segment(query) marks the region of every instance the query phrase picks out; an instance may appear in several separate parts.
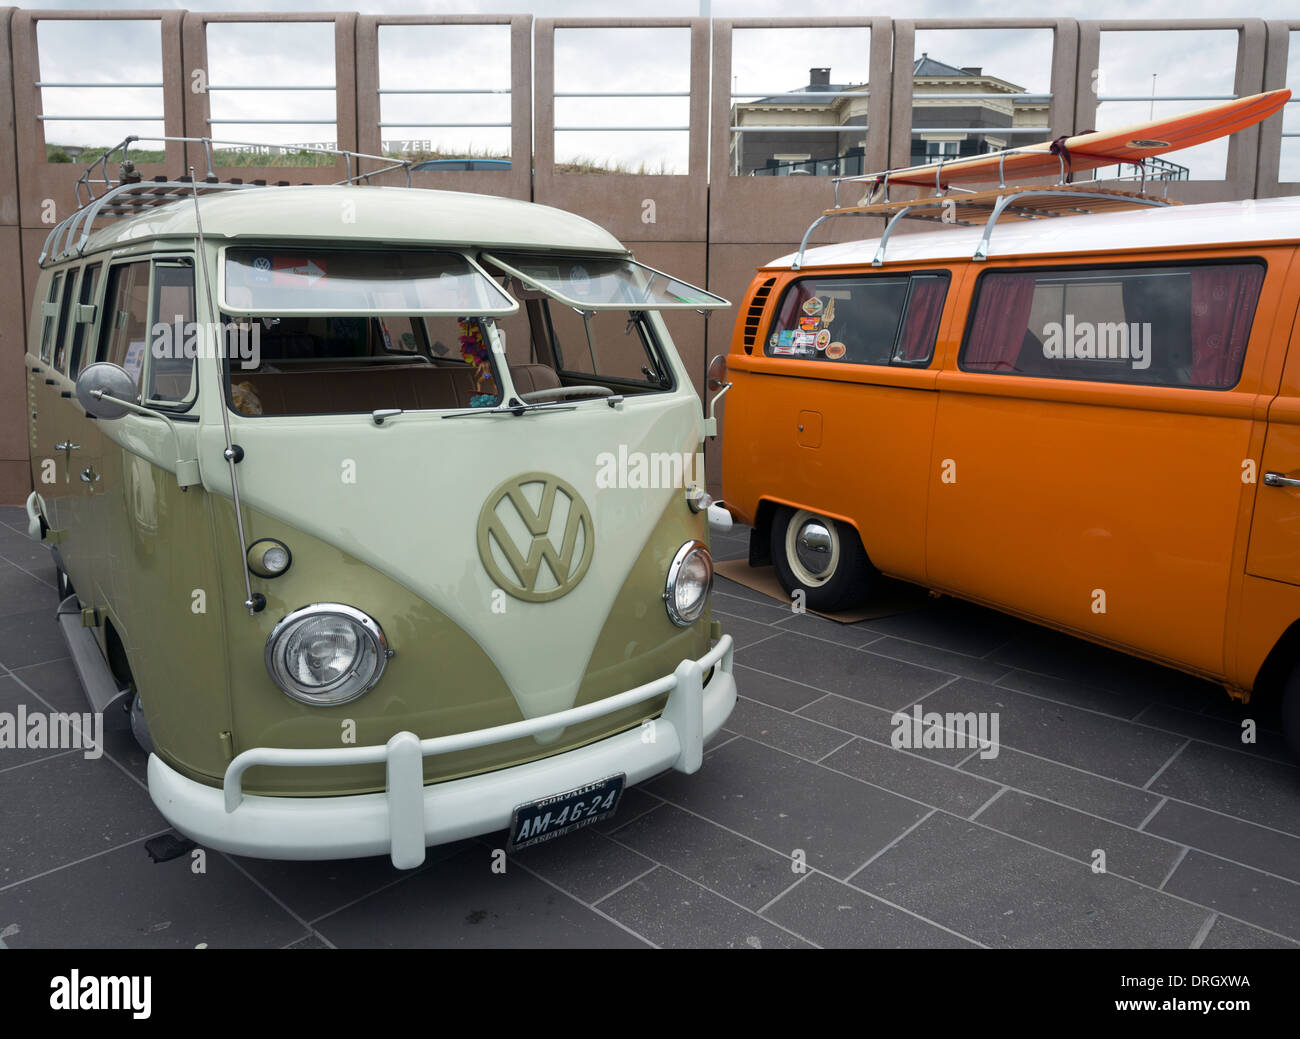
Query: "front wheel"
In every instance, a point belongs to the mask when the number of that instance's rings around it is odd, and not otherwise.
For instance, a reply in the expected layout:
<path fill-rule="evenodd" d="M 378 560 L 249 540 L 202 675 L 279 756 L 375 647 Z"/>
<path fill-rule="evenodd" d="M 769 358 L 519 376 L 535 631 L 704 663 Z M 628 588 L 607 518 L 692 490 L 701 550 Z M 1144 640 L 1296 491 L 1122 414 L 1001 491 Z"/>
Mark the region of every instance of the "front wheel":
<path fill-rule="evenodd" d="M 830 612 L 856 605 L 872 592 L 879 575 L 870 562 L 855 528 L 805 510 L 782 507 L 774 514 L 771 532 L 771 555 L 782 585 L 790 595 L 802 590 L 806 606 L 816 610 Z"/>

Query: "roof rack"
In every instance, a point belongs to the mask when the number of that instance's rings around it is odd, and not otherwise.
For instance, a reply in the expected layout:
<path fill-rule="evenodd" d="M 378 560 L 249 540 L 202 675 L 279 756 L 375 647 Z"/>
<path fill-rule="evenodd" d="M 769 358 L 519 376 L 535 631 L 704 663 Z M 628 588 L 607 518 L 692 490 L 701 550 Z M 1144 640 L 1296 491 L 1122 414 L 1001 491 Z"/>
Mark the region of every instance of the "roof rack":
<path fill-rule="evenodd" d="M 1140 180 L 1140 191 L 1123 191 L 1098 181 L 1072 184 L 1064 155 L 1060 155 L 1060 178 L 1052 185 L 1006 185 L 999 159 L 999 187 L 980 191 L 950 186 L 945 191 L 942 180 L 943 159 L 935 164 L 937 194 L 910 199 L 888 200 L 889 176 L 898 170 L 833 179 L 836 204 L 812 222 L 803 236 L 792 269 L 800 270 L 813 233 L 820 225 L 837 216 L 879 216 L 888 218 L 871 265 L 883 266 L 889 239 L 902 219 L 926 220 L 954 226 L 978 226 L 982 221 L 984 230 L 971 259 L 979 262 L 987 259 L 994 227 L 1002 220 L 1035 220 L 1120 210 L 1172 206 L 1180 203 L 1165 196 L 1145 192 L 1147 179 L 1164 181 L 1166 194 L 1168 181 L 1165 171 L 1144 162 L 1126 163 L 1137 170 L 1132 176 L 1112 178 L 1119 181 Z M 873 185 L 858 204 L 842 206 L 839 201 L 840 182 L 864 182 Z M 1018 154 L 1021 150 L 1009 149 L 1002 156 Z"/>
<path fill-rule="evenodd" d="M 411 187 L 411 168 L 414 161 L 340 149 L 178 136 L 144 137 L 130 135 L 95 159 L 85 170 L 75 184 L 78 210 L 51 229 L 38 260 L 40 266 L 82 254 L 97 220 L 136 215 L 193 196 L 234 189 L 268 186 L 264 179 L 246 183 L 237 177 L 223 182 L 214 173 L 212 145 L 222 145 L 275 148 L 331 155 L 344 158 L 348 175 L 334 184 L 370 183 L 370 178 L 396 170 L 405 170 L 407 187 Z M 149 141 L 193 143 L 203 145 L 208 172 L 202 182 L 186 175 L 170 181 L 166 176 L 144 182 L 128 155 L 130 145 L 143 139 Z M 377 160 L 386 164 L 368 172 L 361 172 L 361 159 Z M 113 155 L 119 155 L 119 175 L 115 180 L 109 173 L 108 161 Z M 87 197 L 83 203 L 83 188 Z"/>

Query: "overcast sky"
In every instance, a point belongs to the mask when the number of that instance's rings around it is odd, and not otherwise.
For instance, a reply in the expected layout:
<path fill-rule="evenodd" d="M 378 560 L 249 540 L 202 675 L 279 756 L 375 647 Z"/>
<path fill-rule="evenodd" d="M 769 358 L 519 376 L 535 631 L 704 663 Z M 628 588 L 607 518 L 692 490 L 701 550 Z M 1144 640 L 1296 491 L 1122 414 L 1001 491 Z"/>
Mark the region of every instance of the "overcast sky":
<path fill-rule="evenodd" d="M 1098 84 L 1101 95 L 1231 95 L 1236 32 L 1203 30 L 1176 34 L 1104 33 Z M 688 29 L 598 30 L 571 28 L 556 33 L 557 92 L 625 91 L 685 93 L 689 87 Z M 381 86 L 385 89 L 509 89 L 509 35 L 505 26 L 380 28 Z M 867 81 L 870 30 L 864 29 L 737 30 L 733 40 L 733 87 L 738 97 L 794 89 L 806 83 L 810 66 L 829 66 L 837 84 Z M 333 32 L 327 24 L 298 23 L 266 31 L 264 26 L 214 24 L 208 37 L 211 83 L 218 85 L 333 85 Z M 91 23 L 46 21 L 38 30 L 43 81 L 155 82 L 162 76 L 157 22 Z M 385 95 L 382 102 L 385 140 L 425 141 L 442 150 L 503 156 L 509 148 L 509 108 L 507 93 L 458 95 Z M 911 17 L 1069 16 L 1094 18 L 1297 17 L 1296 0 L 1181 0 L 1065 0 L 1046 12 L 1036 0 L 913 0 L 906 12 Z M 954 66 L 975 66 L 1035 93 L 1050 90 L 1051 34 L 1048 30 L 922 30 L 915 49 Z M 213 120 L 262 119 L 317 120 L 290 124 L 216 122 L 213 137 L 323 143 L 333 139 L 334 94 L 326 91 L 214 92 Z M 140 130 L 160 132 L 161 124 L 142 121 L 161 112 L 161 91 L 149 88 L 96 90 L 46 88 L 43 99 L 46 115 L 126 114 L 128 122 L 46 122 L 47 140 L 73 144 L 104 144 Z M 659 0 L 653 5 L 577 0 L 405 0 L 400 4 L 360 0 L 357 11 L 528 13 L 541 17 L 695 15 L 702 7 L 691 0 Z M 583 158 L 685 173 L 688 136 L 681 131 L 557 131 L 556 152 L 561 161 Z M 688 123 L 685 97 L 642 99 L 556 99 L 556 127 L 608 126 L 679 127 Z M 177 5 L 158 0 L 24 3 L 17 6 L 50 9 L 319 10 L 321 5 L 303 0 L 195 0 Z M 1209 102 L 1105 102 L 1098 111 L 1098 127 L 1123 125 Z M 790 16 L 789 0 L 712 0 L 714 17 Z M 1200 176 L 1223 176 L 1227 142 L 1217 142 L 1174 156 Z M 844 15 L 843 0 L 801 0 L 799 15 Z M 1291 179 L 1300 179 L 1300 137 L 1284 141 Z M 1300 89 L 1300 33 L 1294 33 L 1289 83 Z M 1300 130 L 1300 104 L 1287 109 L 1287 129 Z M 440 122 L 474 124 L 450 129 L 408 124 Z"/>

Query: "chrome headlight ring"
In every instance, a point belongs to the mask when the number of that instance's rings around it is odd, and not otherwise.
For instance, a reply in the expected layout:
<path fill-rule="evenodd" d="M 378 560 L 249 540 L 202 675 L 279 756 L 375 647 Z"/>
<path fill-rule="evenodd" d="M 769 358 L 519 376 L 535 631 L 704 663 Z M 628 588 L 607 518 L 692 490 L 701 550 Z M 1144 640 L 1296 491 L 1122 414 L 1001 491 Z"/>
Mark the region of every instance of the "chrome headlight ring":
<path fill-rule="evenodd" d="M 291 612 L 277 623 L 266 640 L 265 661 L 268 673 L 277 686 L 295 701 L 312 706 L 338 706 L 356 700 L 374 686 L 381 676 L 392 651 L 379 623 L 362 611 L 341 603 L 316 603 Z M 319 681 L 312 680 L 319 672 Z"/>
<path fill-rule="evenodd" d="M 679 627 L 687 627 L 696 622 L 703 614 L 711 589 L 714 574 L 711 557 L 706 544 L 696 538 L 682 545 L 677 552 L 669 568 L 664 595 L 664 601 L 670 620 Z M 693 581 L 698 591 L 694 597 L 684 602 L 679 594 L 679 584 L 685 581 Z M 698 574 L 701 565 L 705 575 L 702 582 Z"/>

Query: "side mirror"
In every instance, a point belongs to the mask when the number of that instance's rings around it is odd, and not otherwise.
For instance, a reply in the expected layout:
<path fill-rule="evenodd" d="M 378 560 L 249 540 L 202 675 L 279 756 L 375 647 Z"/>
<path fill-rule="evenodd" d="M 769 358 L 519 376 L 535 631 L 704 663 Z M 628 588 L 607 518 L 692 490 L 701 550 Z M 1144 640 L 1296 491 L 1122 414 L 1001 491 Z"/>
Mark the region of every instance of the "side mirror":
<path fill-rule="evenodd" d="M 715 413 L 718 402 L 731 387 L 731 383 L 727 379 L 727 366 L 725 354 L 719 354 L 714 357 L 710 363 L 707 372 L 707 388 L 711 391 L 717 391 L 710 402 L 708 412 L 705 421 L 705 436 L 712 437 L 717 435 L 717 419 Z"/>
<path fill-rule="evenodd" d="M 712 359 L 707 370 L 707 388 L 715 391 L 723 388 L 726 383 L 727 369 L 726 354 L 719 354 Z"/>
<path fill-rule="evenodd" d="M 109 362 L 97 362 L 86 367 L 78 376 L 75 386 L 77 399 L 88 414 L 98 419 L 117 419 L 131 411 L 138 393 L 135 381 L 123 367 Z"/>

